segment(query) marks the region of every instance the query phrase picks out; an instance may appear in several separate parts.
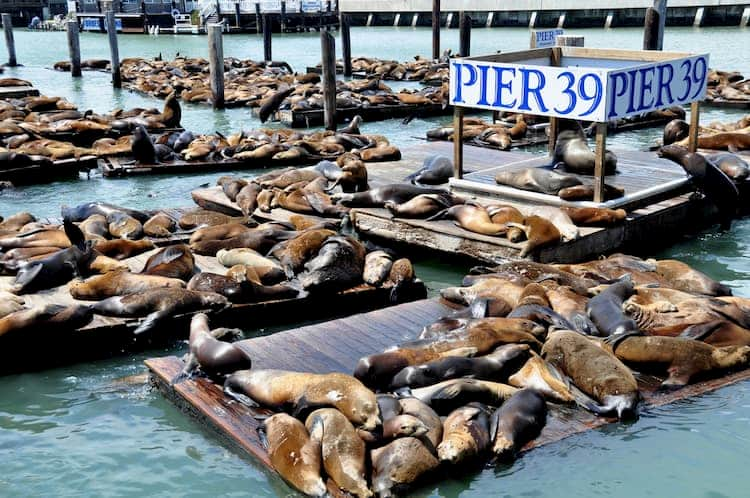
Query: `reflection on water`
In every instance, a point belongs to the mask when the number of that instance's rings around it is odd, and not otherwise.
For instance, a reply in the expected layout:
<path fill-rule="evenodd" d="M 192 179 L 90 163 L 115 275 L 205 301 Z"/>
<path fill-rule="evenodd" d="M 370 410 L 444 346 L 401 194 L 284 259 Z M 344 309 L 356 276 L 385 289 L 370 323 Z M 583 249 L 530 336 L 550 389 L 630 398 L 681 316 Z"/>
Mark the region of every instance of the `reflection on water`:
<path fill-rule="evenodd" d="M 290 494 L 289 488 L 276 476 L 231 450 L 135 377 L 144 372 L 143 358 L 184 352 L 184 342 L 133 357 L 76 365 L 44 372 L 0 378 L 0 496 L 276 496 Z M 712 497 L 747 495 L 744 477 L 750 437 L 750 384 L 742 383 L 707 395 L 647 411 L 636 423 L 612 425 L 525 453 L 516 463 L 473 473 L 452 475 L 445 481 L 419 491 L 416 496 L 611 497 L 655 496 Z M 0 215 L 24 209 L 45 217 L 59 215 L 59 205 L 102 199 L 138 208 L 189 205 L 189 190 L 201 184 L 214 182 L 218 174 L 159 176 L 110 181 L 96 177 L 0 192 Z M 112 91 L 107 73 L 88 72 L 79 80 L 45 69 L 67 56 L 65 34 L 16 32 L 18 58 L 26 67 L 6 70 L 6 74 L 33 80 L 44 93 L 64 96 L 81 107 L 102 112 L 117 108 L 161 106 L 161 102 L 126 91 Z M 651 256 L 678 258 L 733 286 L 737 294 L 750 296 L 750 223 L 741 219 L 730 232 L 701 234 Z M 683 29 L 669 28 L 664 42 L 667 49 L 711 52 L 712 66 L 750 72 L 750 63 L 746 55 L 748 31 L 733 28 Z M 402 59 L 430 50 L 429 29 L 355 28 L 352 33 L 353 54 Z M 143 56 L 205 55 L 207 39 L 200 36 L 127 36 L 120 37 L 120 57 Z M 186 105 L 184 125 L 199 132 L 227 131 L 260 126 L 245 108 L 216 113 L 204 106 Z M 318 61 L 318 34 L 288 34 L 274 38 L 274 59 L 288 60 L 297 71 Z M 529 43 L 527 29 L 474 29 L 472 43 L 475 54 L 521 49 Z M 416 142 L 426 129 L 450 118 L 416 119 L 406 126 L 397 121 L 364 124 L 364 132 L 383 133 L 402 147 Z M 468 267 L 431 259 L 418 262 L 416 271 L 427 283 L 432 296 L 441 287 L 458 284 Z M 637 29 L 569 30 L 585 35 L 587 46 L 641 48 L 641 32 Z M 250 35 L 224 37 L 226 56 L 261 58 L 261 38 Z M 644 148 L 662 135 L 660 129 L 613 136 L 607 143 L 612 148 Z M 108 48 L 103 35 L 84 33 L 81 38 L 83 58 L 108 57 Z M 704 109 L 702 121 L 735 119 L 742 113 Z M 443 47 L 457 47 L 457 30 L 443 31 Z M 246 332 L 248 336 L 275 332 L 278 327 Z"/>

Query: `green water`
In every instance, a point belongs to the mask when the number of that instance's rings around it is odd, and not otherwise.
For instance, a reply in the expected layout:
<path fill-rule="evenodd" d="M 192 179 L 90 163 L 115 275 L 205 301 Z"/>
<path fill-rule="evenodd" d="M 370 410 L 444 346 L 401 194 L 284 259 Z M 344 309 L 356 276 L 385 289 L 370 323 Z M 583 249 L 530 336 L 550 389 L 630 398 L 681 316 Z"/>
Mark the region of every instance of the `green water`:
<path fill-rule="evenodd" d="M 234 452 L 143 384 L 128 384 L 117 380 L 144 372 L 143 358 L 183 352 L 185 345 L 178 342 L 171 347 L 135 356 L 67 367 L 38 373 L 0 377 L 0 496 L 288 496 L 291 490 L 266 469 Z M 418 496 L 632 497 L 636 496 L 733 497 L 748 496 L 744 473 L 750 435 L 750 383 L 743 383 L 644 413 L 636 423 L 595 430 L 531 452 L 508 467 L 455 476 L 418 492 Z M 0 192 L 0 215 L 24 209 L 45 217 L 59 214 L 59 205 L 101 199 L 137 208 L 189 205 L 189 191 L 198 185 L 215 181 L 216 175 L 177 175 L 109 181 L 96 177 Z M 112 91 L 107 74 L 86 72 L 81 80 L 45 69 L 66 56 L 65 33 L 31 33 L 16 31 L 18 59 L 26 66 L 5 73 L 32 80 L 44 93 L 64 96 L 81 107 L 104 111 L 118 107 L 161 106 L 158 101 L 124 91 Z M 742 219 L 726 234 L 703 233 L 653 256 L 679 258 L 732 285 L 737 294 L 750 296 L 750 223 Z M 664 43 L 667 50 L 711 52 L 712 66 L 750 73 L 750 60 L 746 56 L 750 30 L 709 28 L 705 29 L 668 29 Z M 430 49 L 429 29 L 356 28 L 352 32 L 353 54 L 405 59 Z M 205 36 L 120 36 L 120 56 L 205 55 L 207 43 Z M 226 131 L 259 126 L 244 108 L 215 113 L 206 107 L 189 106 L 184 114 L 184 126 L 199 132 Z M 318 62 L 319 40 L 317 33 L 274 37 L 274 58 L 289 61 L 296 70 Z M 472 43 L 474 54 L 523 49 L 528 43 L 527 29 L 474 29 Z M 402 124 L 398 121 L 365 124 L 364 132 L 385 133 L 399 146 L 411 145 L 428 127 L 447 120 L 438 118 Z M 432 258 L 418 261 L 417 270 L 432 290 L 458 283 L 467 269 Z M 642 35 L 638 29 L 569 31 L 586 35 L 586 46 L 640 48 Z M 225 55 L 260 59 L 263 50 L 259 36 L 225 36 Z M 611 137 L 609 146 L 644 148 L 660 135 L 659 129 Z M 82 58 L 109 56 L 105 38 L 97 34 L 82 34 Z M 705 109 L 702 120 L 734 119 L 742 113 Z M 442 46 L 457 47 L 457 31 L 444 31 Z"/>

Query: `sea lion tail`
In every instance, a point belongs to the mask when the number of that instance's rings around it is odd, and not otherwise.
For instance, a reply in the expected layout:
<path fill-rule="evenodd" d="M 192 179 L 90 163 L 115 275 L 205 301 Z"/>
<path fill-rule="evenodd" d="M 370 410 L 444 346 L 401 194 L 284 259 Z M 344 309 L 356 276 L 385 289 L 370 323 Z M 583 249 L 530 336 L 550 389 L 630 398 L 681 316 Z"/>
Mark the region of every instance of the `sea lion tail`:
<path fill-rule="evenodd" d="M 169 310 L 158 310 L 148 315 L 141 323 L 132 333 L 137 336 L 152 330 L 158 326 L 159 322 L 169 317 Z"/>
<path fill-rule="evenodd" d="M 426 221 L 435 221 L 443 219 L 447 216 L 448 212 L 449 209 L 443 209 L 434 215 L 426 219 Z"/>

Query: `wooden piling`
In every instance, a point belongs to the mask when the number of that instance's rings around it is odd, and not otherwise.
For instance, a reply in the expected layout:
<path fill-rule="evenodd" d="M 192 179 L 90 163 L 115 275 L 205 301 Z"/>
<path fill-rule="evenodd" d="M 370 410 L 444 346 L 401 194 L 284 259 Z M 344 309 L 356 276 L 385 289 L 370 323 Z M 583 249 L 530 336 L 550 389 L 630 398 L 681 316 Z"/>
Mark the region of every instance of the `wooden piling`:
<path fill-rule="evenodd" d="M 464 109 L 458 106 L 454 106 L 454 130 L 453 134 L 454 150 L 454 178 L 461 179 L 463 178 L 463 143 L 462 139 L 463 131 L 463 125 Z"/>
<path fill-rule="evenodd" d="M 655 50 L 663 50 L 663 43 L 667 13 L 667 0 L 654 0 L 653 6 L 659 14 L 659 28 L 657 37 L 657 41 Z"/>
<path fill-rule="evenodd" d="M 212 97 L 212 101 L 214 109 L 219 109 L 224 108 L 225 104 L 224 97 L 224 70 L 223 51 L 222 28 L 222 24 L 211 24 L 208 26 L 209 58 L 210 82 Z"/>
<path fill-rule="evenodd" d="M 260 9 L 260 5 L 257 1 L 255 4 L 256 26 L 256 31 L 259 35 L 260 34 L 262 30 L 262 18 Z"/>
<path fill-rule="evenodd" d="M 280 20 L 280 32 L 283 33 L 286 31 L 286 2 L 287 1 L 283 0 L 281 1 Z"/>
<path fill-rule="evenodd" d="M 433 59 L 438 59 L 440 56 L 440 0 L 433 0 L 432 5 L 432 55 Z"/>
<path fill-rule="evenodd" d="M 2 21 L 8 55 L 8 66 L 13 67 L 17 66 L 17 61 L 15 47 L 11 14 L 7 13 L 2 13 Z"/>
<path fill-rule="evenodd" d="M 659 50 L 658 46 L 659 42 L 658 35 L 659 37 L 660 16 L 659 12 L 653 7 L 649 7 L 646 12 L 644 23 L 643 46 L 643 50 Z"/>
<path fill-rule="evenodd" d="M 235 26 L 239 29 L 241 25 L 240 12 L 240 4 L 238 0 L 236 3 L 235 1 Z"/>
<path fill-rule="evenodd" d="M 459 24 L 460 54 L 461 57 L 467 57 L 470 55 L 471 35 L 472 19 L 470 15 L 460 12 Z"/>
<path fill-rule="evenodd" d="M 336 131 L 336 106 L 335 43 L 334 37 L 328 32 L 322 30 L 321 35 L 322 69 L 323 99 L 324 101 L 324 124 L 326 129 Z"/>
<path fill-rule="evenodd" d="M 594 196 L 594 202 L 600 203 L 605 201 L 605 164 L 607 123 L 596 123 L 596 137 L 595 160 Z"/>
<path fill-rule="evenodd" d="M 114 11 L 110 10 L 106 12 L 106 27 L 108 35 L 110 50 L 110 57 L 111 63 L 110 65 L 112 77 L 112 83 L 114 88 L 121 88 L 122 84 L 120 63 L 119 60 L 119 52 Z"/>
<path fill-rule="evenodd" d="M 271 23 L 270 16 L 265 14 L 262 16 L 263 22 L 263 36 L 264 58 L 265 61 L 272 61 L 272 35 L 271 31 L 272 27 Z"/>
<path fill-rule="evenodd" d="M 691 112 L 689 134 L 689 139 L 688 148 L 689 152 L 694 153 L 697 151 L 698 145 L 699 123 L 700 115 L 700 105 L 698 101 L 696 101 L 691 103 Z"/>
<path fill-rule="evenodd" d="M 79 36 L 79 28 L 77 20 L 67 21 L 67 36 L 71 66 L 71 77 L 81 77 L 80 41 Z"/>
<path fill-rule="evenodd" d="M 344 76 L 349 77 L 352 75 L 351 45 L 350 28 L 350 20 L 349 15 L 342 13 L 340 16 L 340 27 L 341 33 L 342 53 L 344 72 Z"/>

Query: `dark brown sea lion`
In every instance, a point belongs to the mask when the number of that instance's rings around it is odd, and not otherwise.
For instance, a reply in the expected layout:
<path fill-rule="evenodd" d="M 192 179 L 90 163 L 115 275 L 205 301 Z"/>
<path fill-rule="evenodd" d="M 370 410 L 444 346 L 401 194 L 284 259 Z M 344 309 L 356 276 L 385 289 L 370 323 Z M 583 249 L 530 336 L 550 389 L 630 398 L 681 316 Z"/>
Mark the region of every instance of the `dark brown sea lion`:
<path fill-rule="evenodd" d="M 384 202 L 384 207 L 390 211 L 394 217 L 409 218 L 426 218 L 436 214 L 441 211 L 450 207 L 455 203 L 451 196 L 444 194 L 423 194 L 417 196 L 406 202 L 401 204 L 397 204 L 390 201 Z"/>
<path fill-rule="evenodd" d="M 224 385 L 225 392 L 239 394 L 249 397 L 252 401 L 268 407 L 280 408 L 291 407 L 296 414 L 311 408 L 331 406 L 338 409 L 353 424 L 366 430 L 373 430 L 381 424 L 376 395 L 354 377 L 340 373 L 319 374 L 260 369 L 238 371 L 228 377 Z"/>
<path fill-rule="evenodd" d="M 169 237 L 176 228 L 176 224 L 174 219 L 165 213 L 161 212 L 149 218 L 143 226 L 143 230 L 146 236 L 165 238 Z"/>
<path fill-rule="evenodd" d="M 108 224 L 105 217 L 99 214 L 94 214 L 79 224 L 79 227 L 84 234 L 86 240 L 105 240 L 109 234 L 108 228 Z"/>
<path fill-rule="evenodd" d="M 321 476 L 321 453 L 320 442 L 311 440 L 305 426 L 298 420 L 284 413 L 277 413 L 263 421 L 267 443 L 267 450 L 273 467 L 286 482 L 299 491 L 310 496 L 324 496 L 327 492 L 326 486 Z"/>
<path fill-rule="evenodd" d="M 514 387 L 496 382 L 462 378 L 449 380 L 436 384 L 409 391 L 411 395 L 432 407 L 438 414 L 445 415 L 471 402 L 480 402 L 488 405 L 499 406 L 518 390 Z"/>
<path fill-rule="evenodd" d="M 492 451 L 500 459 L 507 460 L 513 457 L 524 445 L 538 436 L 542 429 L 546 425 L 547 407 L 543 396 L 533 389 L 522 389 L 514 394 L 498 409 L 492 414 L 490 430 L 490 437 L 493 442 Z"/>
<path fill-rule="evenodd" d="M 297 232 L 274 228 L 261 228 L 257 228 L 243 233 L 237 236 L 223 240 L 206 240 L 190 244 L 190 248 L 195 254 L 204 255 L 216 256 L 221 249 L 229 250 L 239 248 L 249 248 L 264 254 L 280 241 L 289 239 L 297 234 Z"/>
<path fill-rule="evenodd" d="M 593 201 L 595 190 L 593 185 L 580 185 L 561 189 L 558 193 L 558 195 L 561 199 L 569 201 Z M 605 184 L 604 189 L 604 201 L 620 198 L 625 195 L 625 190 L 619 187 Z"/>
<path fill-rule="evenodd" d="M 577 122 L 568 120 L 562 120 L 559 122 L 561 126 L 568 126 L 572 129 L 564 129 L 558 133 L 553 156 L 553 162 L 556 166 L 563 166 L 565 170 L 574 173 L 589 175 L 593 175 L 595 168 L 595 154 L 588 146 L 585 135 L 581 127 Z M 617 158 L 611 151 L 605 150 L 604 175 L 611 175 L 616 172 Z"/>
<path fill-rule="evenodd" d="M 69 291 L 73 298 L 81 300 L 100 300 L 114 296 L 130 294 L 144 291 L 150 289 L 168 287 L 174 287 L 185 288 L 185 282 L 178 279 L 152 275 L 137 274 L 124 270 L 120 270 L 94 276 L 84 280 L 75 280 L 68 283 Z"/>
<path fill-rule="evenodd" d="M 293 87 L 288 87 L 286 88 L 280 89 L 264 99 L 261 104 L 258 115 L 261 123 L 265 123 L 268 119 L 279 107 L 286 98 L 294 92 L 295 88 Z"/>
<path fill-rule="evenodd" d="M 663 133 L 663 145 L 669 145 L 682 140 L 689 136 L 690 125 L 682 119 L 674 119 L 666 124 Z"/>
<path fill-rule="evenodd" d="M 418 481 L 423 475 L 438 468 L 440 462 L 421 440 L 414 437 L 398 438 L 384 446 L 371 451 L 371 458 L 373 471 L 372 482 L 374 491 L 380 496 L 393 496 L 395 492 L 400 492 L 403 487 L 411 485 Z"/>
<path fill-rule="evenodd" d="M 738 367 L 745 366 L 750 359 L 750 346 L 731 346 L 719 348 L 692 339 L 681 337 L 646 336 L 642 337 L 626 337 L 614 347 L 615 356 L 626 363 L 644 366 L 658 364 L 666 367 L 669 376 L 661 385 L 667 387 L 681 387 L 689 383 L 693 376 Z"/>
<path fill-rule="evenodd" d="M 42 307 L 36 307 L 17 311 L 0 318 L 0 336 L 8 334 L 51 333 L 56 334 L 77 329 L 86 325 L 91 321 L 92 317 L 91 309 L 87 306 L 77 305 L 68 306 L 53 304 Z"/>
<path fill-rule="evenodd" d="M 123 260 L 153 249 L 156 247 L 152 241 L 146 239 L 138 240 L 117 239 L 115 240 L 102 240 L 96 241 L 94 247 L 98 253 L 119 260 Z"/>
<path fill-rule="evenodd" d="M 176 278 L 187 282 L 192 277 L 195 270 L 195 262 L 194 257 L 188 246 L 183 244 L 169 246 L 160 250 L 148 258 L 142 271 L 143 274 L 161 276 L 171 278 Z"/>
<path fill-rule="evenodd" d="M 337 292 L 348 289 L 362 282 L 366 250 L 360 242 L 348 236 L 329 236 L 319 249 L 318 254 L 305 265 L 305 270 L 300 276 L 300 281 L 304 289 L 310 292 Z"/>
<path fill-rule="evenodd" d="M 608 286 L 601 292 L 589 300 L 586 306 L 586 312 L 600 333 L 607 338 L 639 333 L 638 327 L 634 320 L 626 316 L 623 310 L 623 302 L 635 293 L 632 279 L 628 273 L 615 283 Z"/>
<path fill-rule="evenodd" d="M 258 183 L 254 182 L 250 182 L 241 189 L 237 194 L 235 200 L 244 215 L 249 216 L 254 212 L 257 206 L 257 198 L 262 189 Z"/>
<path fill-rule="evenodd" d="M 137 164 L 145 164 L 152 165 L 157 163 L 156 151 L 152 139 L 143 125 L 137 125 L 133 131 L 133 134 L 131 140 L 131 148 L 133 157 Z"/>
<path fill-rule="evenodd" d="M 747 179 L 750 174 L 750 165 L 736 154 L 728 153 L 718 153 L 716 154 L 711 154 L 706 156 L 706 159 L 714 164 L 731 179 L 735 181 L 742 181 Z"/>
<path fill-rule="evenodd" d="M 135 330 L 134 334 L 140 334 L 155 328 L 165 321 L 178 314 L 207 309 L 218 310 L 228 307 L 230 303 L 225 297 L 218 294 L 197 292 L 179 288 L 159 288 L 122 296 L 111 297 L 98 302 L 92 306 L 95 313 L 107 316 L 130 317 L 146 317 Z"/>
<path fill-rule="evenodd" d="M 480 403 L 470 403 L 451 412 L 445 419 L 443 429 L 443 439 L 437 448 L 439 459 L 443 462 L 447 462 L 455 465 L 471 461 L 480 458 L 489 447 L 491 440 L 490 436 L 489 409 Z"/>
<path fill-rule="evenodd" d="M 252 303 L 294 298 L 298 295 L 299 291 L 291 286 L 284 284 L 271 285 L 267 286 L 246 278 L 241 280 L 227 276 L 206 272 L 202 272 L 193 276 L 187 284 L 187 289 L 205 292 L 214 292 L 226 296 L 232 303 Z"/>
<path fill-rule="evenodd" d="M 221 186 L 224 193 L 230 201 L 235 202 L 237 196 L 244 187 L 248 185 L 248 181 L 234 176 L 223 176 L 218 179 L 216 185 Z"/>
<path fill-rule="evenodd" d="M 567 214 L 576 225 L 581 226 L 610 226 L 621 222 L 626 218 L 627 214 L 624 209 L 617 209 L 582 207 L 562 206 L 560 209 Z"/>
<path fill-rule="evenodd" d="M 325 229 L 311 229 L 301 233 L 295 237 L 286 241 L 282 242 L 283 248 L 276 254 L 272 248 L 271 253 L 275 255 L 279 261 L 286 274 L 287 278 L 291 279 L 302 270 L 305 264 L 315 255 L 316 255 L 327 239 L 335 235 L 336 231 Z"/>
<path fill-rule="evenodd" d="M 119 212 L 124 213 L 136 219 L 141 222 L 145 222 L 150 216 L 142 212 L 102 202 L 89 202 L 73 207 L 63 206 L 61 209 L 62 216 L 74 222 L 81 222 L 94 214 L 99 214 L 106 217 L 115 212 Z"/>
<path fill-rule="evenodd" d="M 367 484 L 366 471 L 366 451 L 365 444 L 347 418 L 338 410 L 330 408 L 324 408 L 313 411 L 307 418 L 305 424 L 309 432 L 311 440 L 319 440 L 323 461 L 323 466 L 327 475 L 343 490 L 359 498 L 367 498 L 373 495 Z"/>
<path fill-rule="evenodd" d="M 134 240 L 141 239 L 143 236 L 143 226 L 137 219 L 123 212 L 118 212 L 116 211 L 109 214 L 106 218 L 108 225 L 108 232 L 115 238 L 127 239 Z"/>
<path fill-rule="evenodd" d="M 350 207 L 382 207 L 387 200 L 401 205 L 416 196 L 422 194 L 443 194 L 446 192 L 441 189 L 431 189 L 402 184 L 389 184 L 383 186 L 374 188 L 364 192 L 352 193 L 338 193 L 331 196 L 333 200 Z"/>
<path fill-rule="evenodd" d="M 210 331 L 208 317 L 205 313 L 198 313 L 192 317 L 190 326 L 189 345 L 189 353 L 185 361 L 185 365 L 180 375 L 171 382 L 174 384 L 190 376 L 198 368 L 209 376 L 223 376 L 239 370 L 251 368 L 252 363 L 250 355 L 243 349 L 233 344 L 219 340 L 218 335 L 223 334 L 224 328 L 216 331 Z"/>
<path fill-rule="evenodd" d="M 435 185 L 447 183 L 449 178 L 453 176 L 453 165 L 451 160 L 445 156 L 437 155 L 432 155 L 425 158 L 423 165 L 420 169 L 403 179 L 419 186 L 424 185 Z"/>
<path fill-rule="evenodd" d="M 577 332 L 567 331 L 555 331 L 550 333 L 542 351 L 544 358 L 557 367 L 566 375 L 571 378 L 572 382 L 587 395 L 593 397 L 599 405 L 589 403 L 585 406 L 599 415 L 616 415 L 620 418 L 635 418 L 639 395 L 637 383 L 630 370 L 615 356 Z M 623 342 L 629 341 L 632 337 L 626 337 Z"/>
<path fill-rule="evenodd" d="M 496 183 L 524 190 L 552 195 L 556 195 L 562 189 L 583 184 L 581 180 L 572 175 L 568 175 L 541 168 L 525 168 L 525 169 L 510 171 L 502 171 L 496 174 L 495 179 Z"/>

